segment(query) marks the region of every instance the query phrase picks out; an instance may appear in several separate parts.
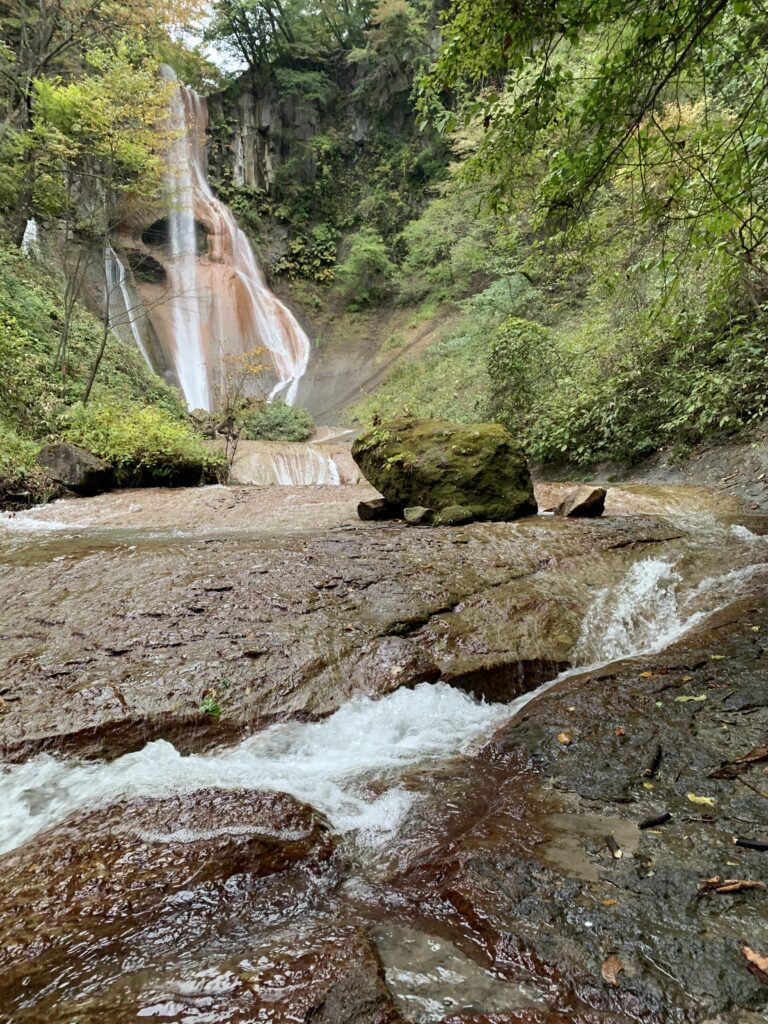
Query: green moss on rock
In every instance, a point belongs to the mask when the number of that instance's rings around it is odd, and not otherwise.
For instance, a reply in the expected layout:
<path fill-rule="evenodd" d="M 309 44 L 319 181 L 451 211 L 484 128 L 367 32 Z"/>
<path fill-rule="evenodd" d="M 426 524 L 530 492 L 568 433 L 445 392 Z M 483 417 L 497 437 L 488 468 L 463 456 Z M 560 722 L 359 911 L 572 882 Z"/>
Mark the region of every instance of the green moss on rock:
<path fill-rule="evenodd" d="M 377 426 L 357 439 L 352 448 L 353 457 L 364 475 L 392 506 L 401 511 L 410 506 L 424 506 L 439 512 L 457 506 L 467 509 L 475 520 L 505 521 L 538 512 L 529 469 L 524 453 L 517 446 L 512 435 L 501 425 L 489 423 L 463 424 L 441 421 L 406 418 Z"/>

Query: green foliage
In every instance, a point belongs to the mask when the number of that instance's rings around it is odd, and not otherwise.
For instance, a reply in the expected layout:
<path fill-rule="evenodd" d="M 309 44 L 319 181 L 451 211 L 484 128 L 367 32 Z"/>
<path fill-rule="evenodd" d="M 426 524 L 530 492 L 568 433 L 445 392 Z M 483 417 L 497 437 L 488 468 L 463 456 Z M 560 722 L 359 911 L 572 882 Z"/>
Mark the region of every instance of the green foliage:
<path fill-rule="evenodd" d="M 534 322 L 516 317 L 512 317 L 502 323 L 492 336 L 488 360 L 488 373 L 490 380 L 490 397 L 489 410 L 495 419 L 517 432 L 530 426 L 539 392 L 552 380 L 553 364 L 553 350 L 549 330 Z"/>
<path fill-rule="evenodd" d="M 396 273 L 396 268 L 389 256 L 384 240 L 374 229 L 363 227 L 353 237 L 347 259 L 337 268 L 337 277 L 345 293 L 350 308 L 359 309 L 383 300 L 391 291 L 392 283 Z"/>
<path fill-rule="evenodd" d="M 300 278 L 312 280 L 318 283 L 329 283 L 334 280 L 337 249 L 337 232 L 323 224 L 318 224 L 310 230 L 309 235 L 297 234 L 289 241 L 288 250 L 273 266 L 273 271 L 277 274 L 282 274 L 293 280 Z"/>
<path fill-rule="evenodd" d="M 79 398 L 99 344 L 102 324 L 78 304 L 73 311 L 67 372 L 63 377 L 57 360 L 63 313 L 63 283 L 38 263 L 23 256 L 13 249 L 0 247 L 0 363 L 4 369 L 0 377 L 0 413 L 23 434 L 40 440 L 53 431 L 63 408 Z M 158 406 L 179 420 L 186 415 L 179 392 L 148 371 L 141 355 L 134 347 L 113 338 L 106 350 L 102 372 L 93 394 L 106 400 L 141 401 Z"/>
<path fill-rule="evenodd" d="M 104 459 L 114 468 L 119 483 L 126 485 L 148 483 L 177 485 L 183 483 L 195 484 L 202 478 L 215 480 L 225 472 L 225 461 L 221 452 L 210 450 L 188 422 L 176 420 L 158 407 L 95 401 L 87 405 L 75 404 L 61 416 L 61 433 L 66 439 L 82 446 Z"/>
<path fill-rule="evenodd" d="M 218 718 L 221 714 L 221 706 L 215 696 L 209 694 L 202 699 L 199 710 L 209 716 Z"/>
<path fill-rule="evenodd" d="M 298 442 L 306 440 L 314 433 L 315 425 L 311 416 L 305 409 L 289 406 L 279 399 L 266 403 L 261 403 L 255 408 L 248 406 L 237 416 L 242 425 L 242 437 L 251 440 L 286 441 Z"/>
<path fill-rule="evenodd" d="M 5 504 L 6 499 L 20 492 L 28 492 L 31 501 L 46 500 L 48 487 L 41 469 L 34 460 L 40 445 L 27 438 L 21 436 L 0 421 L 0 508 Z"/>
<path fill-rule="evenodd" d="M 146 200 L 157 196 L 161 181 L 166 134 L 157 128 L 164 119 L 173 85 L 158 80 L 157 63 L 142 53 L 137 57 L 126 44 L 111 52 L 95 50 L 87 55 L 93 73 L 66 84 L 42 77 L 35 82 L 35 124 L 30 136 L 35 162 L 34 210 L 45 216 L 76 220 L 79 231 L 100 234 L 111 228 L 118 200 Z M 77 183 L 89 178 L 94 201 L 84 204 Z"/>

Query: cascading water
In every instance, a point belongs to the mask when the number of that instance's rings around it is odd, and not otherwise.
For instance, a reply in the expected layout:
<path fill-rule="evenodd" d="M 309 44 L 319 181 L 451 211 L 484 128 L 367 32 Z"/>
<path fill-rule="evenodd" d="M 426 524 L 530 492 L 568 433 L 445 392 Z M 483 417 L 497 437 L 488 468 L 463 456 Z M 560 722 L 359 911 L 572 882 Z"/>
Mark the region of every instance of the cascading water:
<path fill-rule="evenodd" d="M 399 773 L 419 763 L 438 760 L 466 751 L 537 696 L 569 675 L 621 658 L 665 647 L 734 597 L 732 573 L 691 585 L 671 560 L 647 559 L 633 563 L 617 586 L 601 591 L 586 612 L 575 655 L 592 664 L 571 670 L 507 704 L 484 704 L 442 683 L 400 689 L 377 701 L 366 698 L 353 700 L 323 722 L 277 724 L 234 746 L 207 754 L 184 756 L 162 739 L 106 764 L 61 761 L 44 754 L 21 765 L 7 766 L 2 776 L 6 797 L 0 810 L 0 852 L 12 849 L 82 806 L 108 802 L 123 794 L 135 796 L 217 787 L 285 791 L 325 812 L 337 833 L 353 833 L 359 848 L 376 847 L 391 838 L 418 797 L 401 786 Z"/>
<path fill-rule="evenodd" d="M 158 340 L 190 408 L 211 409 L 230 368 L 228 361 L 264 347 L 272 367 L 268 397 L 282 396 L 289 405 L 295 401 L 299 382 L 306 369 L 310 352 L 309 340 L 291 312 L 268 288 L 250 245 L 230 211 L 214 195 L 205 177 L 205 132 L 207 116 L 205 101 L 189 88 L 179 83 L 174 89 L 169 120 L 174 139 L 169 157 L 166 187 L 169 205 L 168 217 L 143 231 L 141 240 L 121 239 L 128 248 L 133 244 L 135 259 L 162 271 L 137 282 Z M 167 68 L 166 79 L 176 78 Z"/>
<path fill-rule="evenodd" d="M 152 370 L 152 364 L 136 320 L 137 310 L 140 304 L 133 298 L 129 288 L 124 267 L 112 246 L 108 244 L 105 256 L 105 274 L 110 312 L 110 319 L 113 329 L 123 324 L 128 325 L 133 340 L 143 357 L 148 367 Z M 115 299 L 118 294 L 122 305 L 122 313 L 114 310 Z"/>

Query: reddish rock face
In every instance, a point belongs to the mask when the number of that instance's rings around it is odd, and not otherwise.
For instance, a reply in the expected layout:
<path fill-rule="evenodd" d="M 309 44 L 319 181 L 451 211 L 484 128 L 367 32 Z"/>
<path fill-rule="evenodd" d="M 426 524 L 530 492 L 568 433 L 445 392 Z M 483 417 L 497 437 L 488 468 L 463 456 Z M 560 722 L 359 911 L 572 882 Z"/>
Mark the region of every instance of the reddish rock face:
<path fill-rule="evenodd" d="M 263 1021 L 272 1024 L 294 1024 L 298 1021 L 316 1024 L 403 1024 L 384 982 L 383 973 L 375 951 L 362 929 L 341 926 L 314 930 L 302 935 L 286 936 L 284 947 L 246 948 L 239 959 L 184 964 L 171 971 L 145 971 L 135 978 L 119 978 L 107 986 L 98 986 L 94 992 L 74 998 L 61 997 L 45 1011 L 46 1024 L 131 1024 L 144 1019 L 185 1024 L 197 1020 L 227 1024 L 252 1024 Z M 26 1014 L 23 1010 L 14 1015 L 14 1020 L 39 1024 L 39 1009 Z"/>
<path fill-rule="evenodd" d="M 124 957 L 152 963 L 159 970 L 181 952 L 195 953 L 201 939 L 207 942 L 234 917 L 281 920 L 287 887 L 293 900 L 302 899 L 307 903 L 333 886 L 333 842 L 320 815 L 287 795 L 210 789 L 143 801 L 123 800 L 100 810 L 82 812 L 0 859 L 0 899 L 5 921 L 0 956 L 0 997 L 5 1005 L 33 1006 L 37 1014 L 60 1002 L 72 980 L 77 991 L 88 993 L 88 970 L 97 968 L 102 979 L 110 974 L 109 963 L 121 964 Z"/>

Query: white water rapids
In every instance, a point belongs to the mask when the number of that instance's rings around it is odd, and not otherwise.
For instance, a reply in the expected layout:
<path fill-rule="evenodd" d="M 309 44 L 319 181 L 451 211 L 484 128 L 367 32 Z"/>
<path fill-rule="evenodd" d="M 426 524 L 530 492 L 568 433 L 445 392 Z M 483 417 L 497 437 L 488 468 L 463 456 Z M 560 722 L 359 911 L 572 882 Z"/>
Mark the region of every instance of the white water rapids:
<path fill-rule="evenodd" d="M 417 797 L 400 786 L 398 773 L 415 764 L 437 760 L 471 749 L 537 695 L 584 667 L 572 670 L 506 705 L 482 703 L 444 684 L 421 684 L 412 690 L 401 689 L 379 700 L 355 699 L 323 722 L 277 724 L 234 746 L 204 754 L 180 755 L 169 742 L 155 741 L 110 763 L 87 763 L 41 755 L 24 764 L 5 767 L 2 775 L 4 799 L 0 808 L 0 853 L 14 848 L 82 806 L 109 802 L 119 796 L 158 795 L 213 786 L 287 792 L 323 811 L 338 834 L 354 833 L 359 847 L 374 847 L 387 841 L 396 832 Z M 733 598 L 735 584 L 746 579 L 759 565 L 707 580 L 686 589 L 681 571 L 669 559 L 651 558 L 633 563 L 618 586 L 601 591 L 585 614 L 582 633 L 574 655 L 591 661 L 590 668 L 617 658 L 661 649 Z M 379 795 L 371 795 L 371 782 Z"/>

